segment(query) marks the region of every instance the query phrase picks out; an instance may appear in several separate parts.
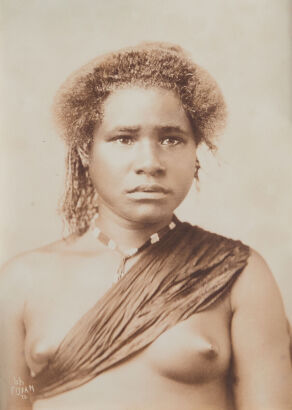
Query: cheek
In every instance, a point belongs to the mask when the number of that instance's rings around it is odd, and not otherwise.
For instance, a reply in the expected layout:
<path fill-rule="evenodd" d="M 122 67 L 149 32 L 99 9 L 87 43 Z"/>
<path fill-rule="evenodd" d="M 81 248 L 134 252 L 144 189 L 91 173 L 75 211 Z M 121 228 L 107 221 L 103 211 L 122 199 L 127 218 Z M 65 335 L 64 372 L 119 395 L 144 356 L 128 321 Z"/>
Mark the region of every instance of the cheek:
<path fill-rule="evenodd" d="M 188 161 L 186 160 L 184 161 L 180 161 L 182 162 L 176 164 L 173 174 L 172 178 L 175 182 L 175 186 L 177 194 L 180 200 L 182 200 L 188 193 L 194 181 L 195 171 L 195 160 Z"/>
<path fill-rule="evenodd" d="M 186 196 L 192 185 L 194 181 L 194 178 L 195 170 L 189 167 L 188 169 L 184 169 L 180 171 L 178 171 L 178 180 L 179 190 L 181 194 L 181 195 Z"/>
<path fill-rule="evenodd" d="M 173 167 L 173 171 L 175 175 L 177 180 L 179 180 L 182 184 L 187 186 L 192 184 L 194 178 L 196 166 L 196 154 L 192 155 L 192 153 L 186 153 L 183 157 L 178 160 L 174 161 Z"/>
<path fill-rule="evenodd" d="M 120 186 L 122 182 L 123 176 L 123 168 L 119 159 L 114 156 L 112 152 L 108 152 L 108 150 L 101 146 L 95 147 L 92 153 L 89 166 L 89 173 L 93 183 L 99 194 L 103 193 L 107 194 L 116 192 L 116 188 Z"/>

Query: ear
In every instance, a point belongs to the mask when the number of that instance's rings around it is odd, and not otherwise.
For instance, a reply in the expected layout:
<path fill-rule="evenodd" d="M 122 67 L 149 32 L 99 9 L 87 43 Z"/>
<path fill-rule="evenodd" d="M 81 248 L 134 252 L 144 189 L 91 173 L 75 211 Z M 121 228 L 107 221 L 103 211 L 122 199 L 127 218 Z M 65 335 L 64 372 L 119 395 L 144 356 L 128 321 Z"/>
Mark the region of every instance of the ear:
<path fill-rule="evenodd" d="M 82 163 L 83 167 L 88 167 L 89 163 L 89 156 L 87 152 L 82 147 L 78 146 L 77 149 L 78 153 Z"/>

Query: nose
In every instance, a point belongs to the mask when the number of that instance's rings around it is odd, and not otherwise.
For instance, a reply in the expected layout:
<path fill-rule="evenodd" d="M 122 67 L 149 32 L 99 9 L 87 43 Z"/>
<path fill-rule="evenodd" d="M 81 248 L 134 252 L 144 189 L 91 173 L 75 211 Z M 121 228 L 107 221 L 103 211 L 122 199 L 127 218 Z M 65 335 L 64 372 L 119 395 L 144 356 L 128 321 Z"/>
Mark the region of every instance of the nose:
<path fill-rule="evenodd" d="M 161 175 L 165 173 L 165 167 L 163 164 L 159 148 L 156 143 L 148 140 L 144 141 L 141 141 L 137 148 L 135 166 L 135 172 L 138 174 L 145 174 L 153 176 Z"/>

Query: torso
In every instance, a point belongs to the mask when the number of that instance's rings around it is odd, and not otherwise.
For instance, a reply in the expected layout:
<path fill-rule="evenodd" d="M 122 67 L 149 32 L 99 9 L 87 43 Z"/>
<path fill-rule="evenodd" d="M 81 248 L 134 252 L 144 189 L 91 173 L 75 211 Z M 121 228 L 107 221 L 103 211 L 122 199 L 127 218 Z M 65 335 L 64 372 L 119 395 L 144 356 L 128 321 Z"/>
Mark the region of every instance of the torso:
<path fill-rule="evenodd" d="M 104 372 L 94 379 L 75 389 L 48 399 L 37 400 L 33 406 L 34 410 L 82 409 L 89 410 L 105 409 L 112 410 L 176 410 L 180 408 L 187 410 L 202 408 L 228 410 L 233 408 L 228 385 L 231 357 L 230 323 L 232 316 L 228 295 L 223 300 L 207 310 L 196 314 L 172 327 L 161 335 L 150 345 L 128 360 Z M 67 333 L 73 326 L 96 302 L 110 287 L 120 259 L 119 255 L 105 249 L 101 246 L 93 252 L 82 250 L 89 248 L 86 237 L 78 243 L 58 244 L 44 250 L 35 256 L 36 262 L 32 271 L 30 297 L 26 305 L 24 322 L 26 330 L 25 347 L 25 358 L 31 372 L 37 374 L 45 367 Z"/>

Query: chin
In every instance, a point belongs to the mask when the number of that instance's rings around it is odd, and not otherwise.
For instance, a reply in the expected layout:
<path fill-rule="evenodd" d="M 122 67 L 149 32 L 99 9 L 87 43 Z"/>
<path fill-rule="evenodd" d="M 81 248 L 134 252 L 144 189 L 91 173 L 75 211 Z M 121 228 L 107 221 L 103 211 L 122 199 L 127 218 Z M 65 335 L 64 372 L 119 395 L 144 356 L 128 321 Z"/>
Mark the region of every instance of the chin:
<path fill-rule="evenodd" d="M 160 223 L 163 219 L 167 219 L 171 217 L 175 209 L 170 208 L 166 208 L 160 205 L 147 205 L 141 204 L 129 213 L 128 219 L 134 222 L 140 223 L 151 224 Z"/>

